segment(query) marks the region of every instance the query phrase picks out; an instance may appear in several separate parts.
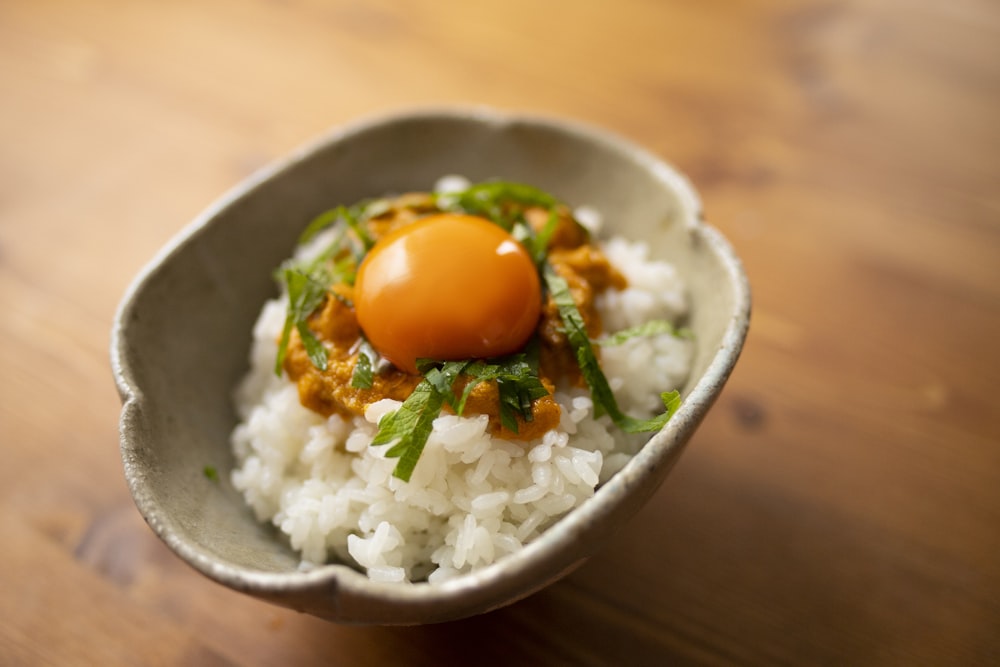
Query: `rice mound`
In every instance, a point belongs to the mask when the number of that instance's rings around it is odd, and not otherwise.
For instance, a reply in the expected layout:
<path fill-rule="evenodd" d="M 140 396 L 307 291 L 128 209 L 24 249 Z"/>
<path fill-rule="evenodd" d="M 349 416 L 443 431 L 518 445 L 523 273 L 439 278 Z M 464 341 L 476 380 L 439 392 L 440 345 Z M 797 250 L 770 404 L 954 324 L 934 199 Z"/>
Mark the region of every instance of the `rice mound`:
<path fill-rule="evenodd" d="M 384 458 L 387 447 L 369 447 L 380 417 L 401 405 L 387 398 L 369 406 L 363 418 L 324 417 L 301 406 L 295 384 L 274 374 L 276 344 L 285 316 L 285 301 L 276 298 L 265 305 L 253 330 L 249 372 L 234 394 L 240 422 L 230 436 L 237 465 L 230 478 L 260 520 L 273 522 L 301 555 L 303 570 L 333 560 L 358 566 L 374 581 L 441 581 L 485 566 L 519 549 L 589 497 L 634 455 L 651 434 L 624 434 L 605 416 L 595 420 L 589 391 L 562 387 L 555 396 L 562 409 L 560 427 L 531 442 L 511 442 L 489 436 L 486 416 L 457 416 L 443 413 L 434 422 L 432 433 L 409 482 L 391 476 L 397 460 Z M 688 310 L 683 283 L 671 264 L 650 260 L 646 244 L 614 238 L 601 245 L 610 260 L 629 280 L 623 291 L 608 290 L 597 298 L 606 331 L 611 333 L 653 319 L 679 320 Z M 601 350 L 602 367 L 623 411 L 642 418 L 663 410 L 659 393 L 680 387 L 690 372 L 691 341 L 664 334 L 637 338 Z"/>

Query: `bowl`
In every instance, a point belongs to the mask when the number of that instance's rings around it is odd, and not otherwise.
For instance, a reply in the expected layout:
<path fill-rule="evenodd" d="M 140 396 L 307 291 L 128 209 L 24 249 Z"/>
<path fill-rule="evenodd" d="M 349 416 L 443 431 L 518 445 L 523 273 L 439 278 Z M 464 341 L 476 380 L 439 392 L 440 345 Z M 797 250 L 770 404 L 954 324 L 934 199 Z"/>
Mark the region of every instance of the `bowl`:
<path fill-rule="evenodd" d="M 161 251 L 130 285 L 116 314 L 111 341 L 112 368 L 121 398 L 120 444 L 125 476 L 138 509 L 154 532 L 182 559 L 212 580 L 255 597 L 340 623 L 393 625 L 439 622 L 487 612 L 519 600 L 562 577 L 592 554 L 655 492 L 723 387 L 740 353 L 749 324 L 749 287 L 740 262 L 721 234 L 703 222 L 699 200 L 688 181 L 667 163 L 623 139 L 599 129 L 559 119 L 508 114 L 477 108 L 415 111 L 367 119 L 334 131 L 244 181 L 207 209 Z M 247 369 L 251 330 L 263 302 L 277 293 L 270 272 L 292 251 L 303 224 L 328 207 L 386 193 L 428 189 L 444 174 L 462 174 L 473 181 L 500 178 L 534 184 L 574 205 L 589 204 L 603 213 L 606 230 L 649 242 L 652 256 L 671 261 L 686 279 L 692 306 L 687 326 L 694 332 L 694 364 L 679 410 L 627 465 L 591 497 L 518 553 L 477 571 L 438 584 L 374 582 L 348 565 L 335 563 L 301 572 L 299 558 L 275 528 L 258 522 L 228 479 L 234 463 L 228 439 L 237 419 L 231 402 L 232 390 Z"/>

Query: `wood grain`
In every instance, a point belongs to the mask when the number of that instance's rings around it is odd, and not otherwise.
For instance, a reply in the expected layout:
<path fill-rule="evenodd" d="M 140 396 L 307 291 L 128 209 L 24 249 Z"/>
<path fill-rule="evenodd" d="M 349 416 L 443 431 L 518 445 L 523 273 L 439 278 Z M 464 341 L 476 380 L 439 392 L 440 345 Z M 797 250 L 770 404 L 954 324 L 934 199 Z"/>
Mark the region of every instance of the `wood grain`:
<path fill-rule="evenodd" d="M 432 2 L 259 1 L 154 2 L 40 0 L 0 3 L 0 438 L 0 519 L 9 530 L 0 558 L 0 664 L 68 664 L 452 664 L 486 648 L 485 664 L 957 665 L 1000 664 L 1000 425 L 994 401 L 1000 378 L 1000 7 L 988 0 L 757 0 L 750 2 Z M 175 559 L 142 523 L 123 482 L 117 447 L 117 400 L 106 358 L 112 313 L 133 274 L 194 215 L 235 182 L 330 126 L 402 106 L 471 103 L 570 117 L 608 127 L 649 147 L 688 173 L 702 194 L 708 218 L 728 236 L 745 262 L 754 291 L 754 316 L 747 348 L 725 392 L 661 491 L 600 553 L 569 578 L 512 607 L 466 621 L 417 628 L 345 628 L 265 605 L 212 584 Z"/>

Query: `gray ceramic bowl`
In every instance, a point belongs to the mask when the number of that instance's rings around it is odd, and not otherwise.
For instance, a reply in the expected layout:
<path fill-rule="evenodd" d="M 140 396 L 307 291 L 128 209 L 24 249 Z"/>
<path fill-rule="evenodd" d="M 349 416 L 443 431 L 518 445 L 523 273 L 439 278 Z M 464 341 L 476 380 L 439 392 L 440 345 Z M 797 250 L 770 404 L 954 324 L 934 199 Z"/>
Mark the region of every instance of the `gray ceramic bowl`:
<path fill-rule="evenodd" d="M 200 216 L 155 258 L 130 287 L 116 316 L 112 337 L 112 366 L 123 404 L 120 427 L 124 471 L 138 509 L 158 536 L 189 565 L 223 585 L 272 602 L 342 623 L 411 624 L 445 621 L 484 612 L 518 600 L 563 576 L 599 548 L 616 526 L 637 511 L 657 489 L 721 389 L 739 355 L 749 323 L 749 288 L 739 261 L 721 235 L 702 222 L 699 200 L 686 180 L 664 162 L 615 136 L 573 123 L 469 109 L 453 111 L 424 111 L 371 120 L 338 130 L 240 184 Z M 277 531 L 258 522 L 228 481 L 233 462 L 228 439 L 236 419 L 230 399 L 233 387 L 246 371 L 251 327 L 264 301 L 276 292 L 270 273 L 291 250 L 304 223 L 331 206 L 385 193 L 430 188 L 439 176 L 453 172 L 475 180 L 501 178 L 534 184 L 573 204 L 591 204 L 603 213 L 606 230 L 650 242 L 654 255 L 673 262 L 686 278 L 693 306 L 690 321 L 697 347 L 693 374 L 683 390 L 683 407 L 628 465 L 586 502 L 517 554 L 481 570 L 438 585 L 374 583 L 347 565 L 331 564 L 305 573 L 297 570 L 299 560 Z M 206 465 L 219 470 L 219 481 L 205 478 Z"/>

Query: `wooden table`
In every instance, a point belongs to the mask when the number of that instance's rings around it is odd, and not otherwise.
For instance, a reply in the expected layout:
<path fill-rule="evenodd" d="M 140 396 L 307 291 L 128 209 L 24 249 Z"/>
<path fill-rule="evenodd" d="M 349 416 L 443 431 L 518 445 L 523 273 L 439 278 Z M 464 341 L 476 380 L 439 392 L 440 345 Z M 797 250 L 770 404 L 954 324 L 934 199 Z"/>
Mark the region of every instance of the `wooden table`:
<path fill-rule="evenodd" d="M 871 0 L 707 2 L 441 2 L 149 2 L 0 2 L 0 412 L 0 516 L 7 534 L 0 548 L 0 664 L 410 664 L 447 666 L 484 651 L 495 664 L 1000 665 L 1000 174 L 1000 6 L 991 0 Z M 730 384 L 663 488 L 599 555 L 567 579 L 512 607 L 460 622 L 412 628 L 341 627 L 243 597 L 203 579 L 170 553 L 142 522 L 124 484 L 117 447 L 117 401 L 107 355 L 112 314 L 128 282 L 157 249 L 226 188 L 320 132 L 363 115 L 415 105 L 469 103 L 569 117 L 608 127 L 651 148 L 691 175 L 709 216 L 744 258 L 756 298 L 750 338 Z"/>

